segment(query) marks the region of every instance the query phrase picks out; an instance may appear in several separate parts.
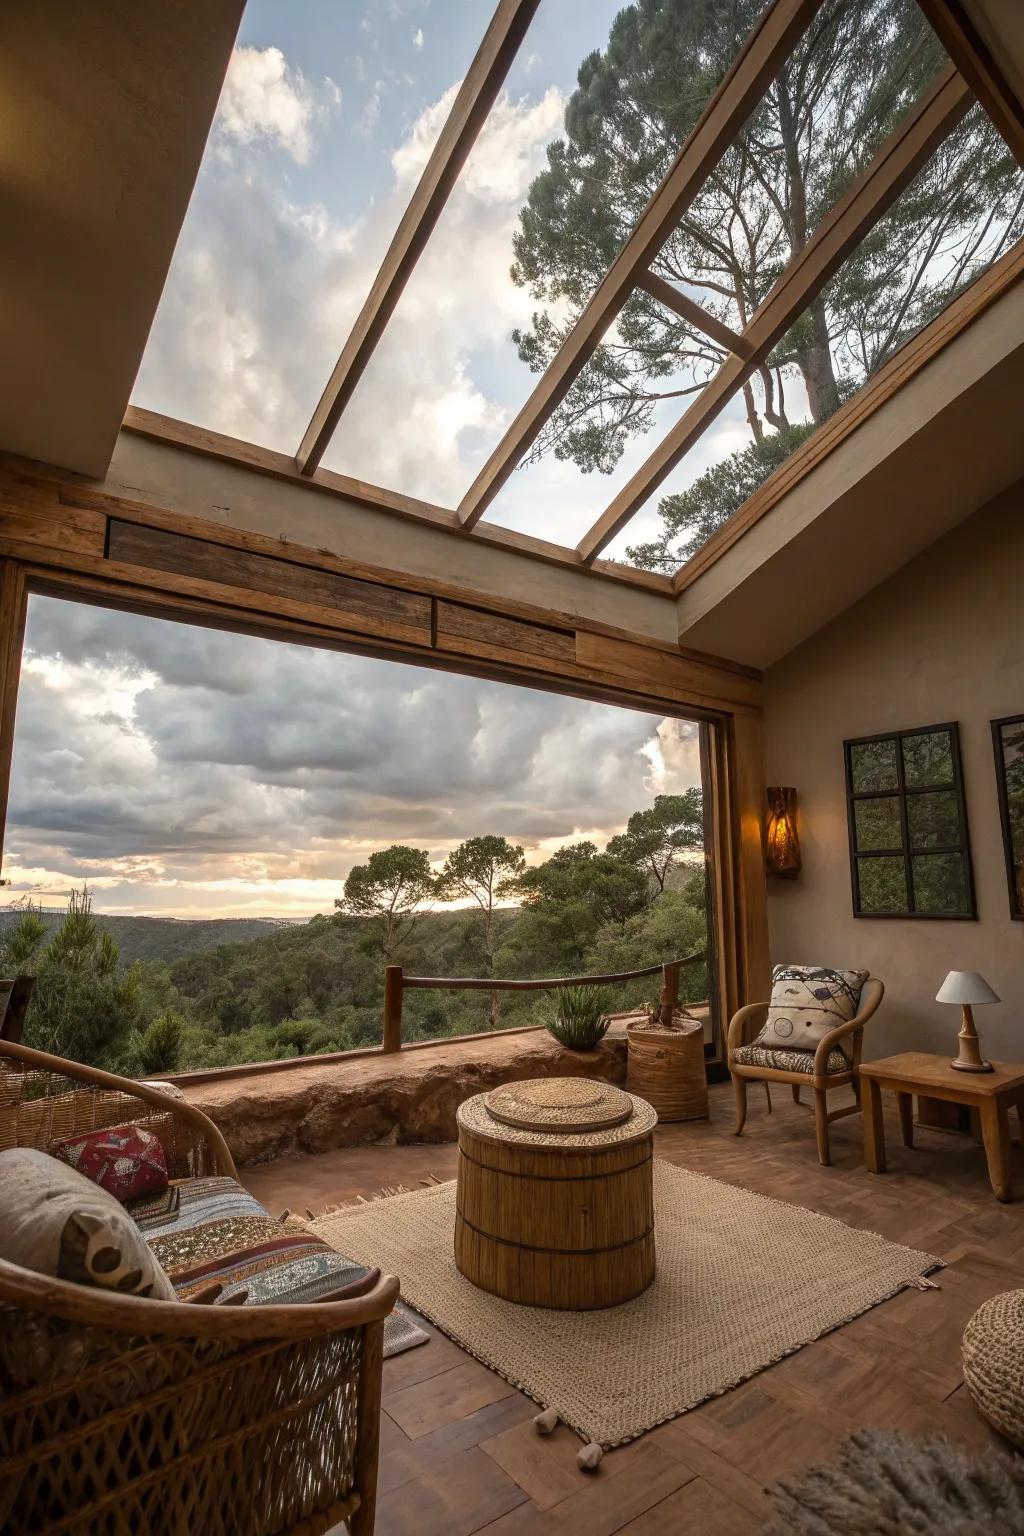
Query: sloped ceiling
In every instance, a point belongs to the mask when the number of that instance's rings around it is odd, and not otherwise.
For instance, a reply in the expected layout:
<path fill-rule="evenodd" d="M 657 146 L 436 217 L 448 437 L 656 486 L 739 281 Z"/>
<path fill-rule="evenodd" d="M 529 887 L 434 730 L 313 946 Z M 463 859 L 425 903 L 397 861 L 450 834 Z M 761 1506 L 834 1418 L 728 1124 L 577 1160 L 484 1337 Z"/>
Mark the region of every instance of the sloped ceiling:
<path fill-rule="evenodd" d="M 245 0 L 34 0 L 0 9 L 0 449 L 100 476 L 109 462 L 195 180 Z"/>

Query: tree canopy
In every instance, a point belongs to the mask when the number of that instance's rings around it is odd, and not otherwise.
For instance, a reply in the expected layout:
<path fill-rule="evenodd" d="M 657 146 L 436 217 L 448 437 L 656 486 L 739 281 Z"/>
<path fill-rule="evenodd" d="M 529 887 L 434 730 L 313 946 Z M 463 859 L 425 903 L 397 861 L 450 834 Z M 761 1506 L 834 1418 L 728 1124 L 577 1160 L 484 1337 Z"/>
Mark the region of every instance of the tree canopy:
<path fill-rule="evenodd" d="M 684 850 L 694 850 L 703 847 L 703 800 L 701 788 L 693 787 L 680 794 L 657 796 L 652 808 L 635 812 L 630 816 L 625 832 L 612 838 L 607 845 L 607 853 L 636 866 L 651 878 L 659 891 L 664 890 L 667 877 Z"/>
<path fill-rule="evenodd" d="M 425 851 L 402 845 L 393 845 L 387 849 L 374 852 L 366 864 L 353 867 L 345 882 L 343 897 L 335 899 L 335 907 L 345 913 L 371 919 L 386 963 L 388 963 L 397 946 L 410 932 L 425 903 L 436 894 L 437 882 Z"/>
<path fill-rule="evenodd" d="M 688 492 L 662 501 L 663 536 L 629 552 L 640 564 L 674 566 L 762 482 L 808 430 L 826 420 L 851 392 L 1023 230 L 1021 177 L 1011 154 L 978 107 L 958 127 L 745 386 L 741 395 L 754 452 L 735 455 L 722 473 L 713 468 Z M 652 264 L 652 269 L 737 330 L 743 328 L 778 276 L 947 61 L 915 0 L 829 0 Z M 606 48 L 583 59 L 561 137 L 548 149 L 548 163 L 530 187 L 514 243 L 513 278 L 540 302 L 529 328 L 512 333 L 521 357 L 534 372 L 544 370 L 596 287 L 763 9 L 762 0 L 635 0 L 615 18 Z M 535 443 L 530 459 L 551 453 L 588 471 L 612 472 L 631 438 L 651 430 L 659 403 L 698 394 L 726 354 L 699 329 L 638 290 Z"/>

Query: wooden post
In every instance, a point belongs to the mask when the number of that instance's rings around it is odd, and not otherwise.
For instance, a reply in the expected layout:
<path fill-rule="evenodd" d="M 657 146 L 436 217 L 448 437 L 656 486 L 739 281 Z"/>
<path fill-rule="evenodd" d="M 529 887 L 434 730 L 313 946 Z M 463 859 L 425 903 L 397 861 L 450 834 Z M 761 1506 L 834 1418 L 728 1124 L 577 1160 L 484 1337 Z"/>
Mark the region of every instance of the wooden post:
<path fill-rule="evenodd" d="M 386 1052 L 395 1052 L 401 1049 L 402 1039 L 403 968 L 398 965 L 390 965 L 385 968 L 385 985 L 382 1048 Z"/>
<path fill-rule="evenodd" d="M 357 1420 L 354 1465 L 355 1490 L 361 1502 L 348 1523 L 352 1536 L 371 1536 L 374 1529 L 379 1455 L 382 1384 L 384 1320 L 365 1324 L 357 1396 Z M 399 971 L 399 998 L 401 967 L 387 967 L 387 971 Z"/>
<path fill-rule="evenodd" d="M 667 1026 L 672 1024 L 675 1007 L 678 1003 L 680 979 L 680 963 L 665 963 L 662 968 L 663 980 L 660 1002 L 659 1015 L 661 1022 Z"/>

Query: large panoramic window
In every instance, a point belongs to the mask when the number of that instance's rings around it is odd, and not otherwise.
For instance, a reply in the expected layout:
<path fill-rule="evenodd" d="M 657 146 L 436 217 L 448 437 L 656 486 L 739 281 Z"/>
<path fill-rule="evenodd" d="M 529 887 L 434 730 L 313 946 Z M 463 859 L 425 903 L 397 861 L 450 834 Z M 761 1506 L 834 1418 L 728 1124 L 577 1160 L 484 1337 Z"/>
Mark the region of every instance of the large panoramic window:
<path fill-rule="evenodd" d="M 971 918 L 976 917 L 961 769 L 958 726 L 950 724 L 854 740 L 845 743 L 854 911 L 858 917 L 896 917 Z"/>
<path fill-rule="evenodd" d="M 30 600 L 17 714 L 0 925 L 0 973 L 37 976 L 25 1042 L 103 1067 L 149 1075 L 380 1045 L 387 965 L 423 977 L 511 980 L 617 974 L 708 952 L 708 919 L 700 729 L 691 722 L 435 670 L 191 626 L 35 595 Z M 408 1042 L 548 1021 L 556 994 L 482 987 L 474 991 L 408 990 L 401 1037 Z M 660 975 L 600 988 L 600 1007 L 611 1011 L 660 996 Z M 708 1000 L 708 967 L 702 960 L 682 971 L 682 1001 L 700 1005 Z"/>

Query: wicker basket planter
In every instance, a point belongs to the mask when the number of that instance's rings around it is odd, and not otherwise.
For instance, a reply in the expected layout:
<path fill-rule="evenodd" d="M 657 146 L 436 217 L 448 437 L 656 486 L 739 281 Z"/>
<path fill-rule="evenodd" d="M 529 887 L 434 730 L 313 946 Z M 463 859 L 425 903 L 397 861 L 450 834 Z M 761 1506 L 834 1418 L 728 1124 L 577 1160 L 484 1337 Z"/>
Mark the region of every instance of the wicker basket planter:
<path fill-rule="evenodd" d="M 703 1025 L 678 1010 L 671 1025 L 661 1024 L 644 1008 L 626 1020 L 628 1049 L 627 1090 L 649 1102 L 662 1122 L 676 1122 L 709 1117 L 709 1109 L 705 1069 Z"/>
<path fill-rule="evenodd" d="M 654 1278 L 653 1133 L 656 1120 L 650 1107 L 604 1085 L 596 1085 L 630 1104 L 630 1118 L 603 1129 L 576 1131 L 571 1124 L 540 1131 L 517 1128 L 492 1118 L 484 1105 L 485 1094 L 466 1101 L 458 1111 L 459 1153 L 455 1256 L 458 1270 L 480 1288 L 516 1303 L 569 1310 L 587 1310 L 616 1305 L 640 1294 Z M 547 1080 L 593 1087 L 585 1079 Z"/>

